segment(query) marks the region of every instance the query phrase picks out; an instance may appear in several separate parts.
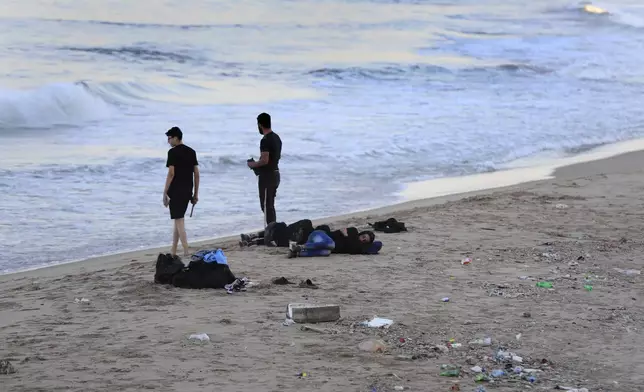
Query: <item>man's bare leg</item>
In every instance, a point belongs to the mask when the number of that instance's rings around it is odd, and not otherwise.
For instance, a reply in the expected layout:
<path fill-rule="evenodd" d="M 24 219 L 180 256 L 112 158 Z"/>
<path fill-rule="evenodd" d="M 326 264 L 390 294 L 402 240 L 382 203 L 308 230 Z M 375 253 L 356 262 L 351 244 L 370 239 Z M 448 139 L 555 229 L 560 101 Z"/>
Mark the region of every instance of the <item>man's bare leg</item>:
<path fill-rule="evenodd" d="M 179 238 L 179 234 L 177 226 L 177 220 L 174 220 L 173 227 L 173 239 L 171 253 L 174 256 L 176 256 L 178 246 Z"/>
<path fill-rule="evenodd" d="M 185 229 L 185 220 L 186 219 L 182 218 L 181 219 L 177 219 L 175 220 L 178 233 L 182 246 L 184 250 L 184 256 L 188 256 L 190 255 L 189 250 L 189 245 L 187 239 L 187 235 Z"/>

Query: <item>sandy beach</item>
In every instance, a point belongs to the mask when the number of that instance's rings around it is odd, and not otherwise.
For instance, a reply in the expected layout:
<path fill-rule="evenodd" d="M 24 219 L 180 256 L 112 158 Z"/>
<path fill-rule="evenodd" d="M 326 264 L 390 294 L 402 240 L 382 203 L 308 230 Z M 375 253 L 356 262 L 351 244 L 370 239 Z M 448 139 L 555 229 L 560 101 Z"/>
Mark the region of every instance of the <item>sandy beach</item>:
<path fill-rule="evenodd" d="M 286 259 L 286 249 L 258 247 L 241 250 L 233 238 L 200 244 L 199 248 L 223 247 L 233 273 L 257 283 L 247 291 L 230 295 L 222 290 L 184 290 L 153 284 L 154 265 L 159 249 L 112 256 L 0 277 L 0 360 L 9 360 L 17 372 L 0 376 L 1 391 L 305 391 L 446 391 L 475 391 L 480 384 L 488 391 L 552 390 L 557 386 L 586 388 L 590 391 L 640 391 L 644 382 L 642 276 L 625 270 L 642 270 L 644 183 L 641 166 L 644 153 L 637 152 L 558 169 L 554 178 L 495 190 L 414 202 L 333 219 L 333 227 L 359 226 L 391 216 L 406 223 L 409 233 L 377 235 L 385 243 L 381 255 Z M 343 317 L 337 322 L 316 325 L 317 330 L 302 330 L 299 324 L 284 326 L 286 304 L 296 302 L 340 304 Z M 490 370 L 507 368 L 493 360 L 500 347 L 523 358 L 512 365 L 534 370 L 535 381 L 506 376 L 476 385 L 474 365 Z M 283 276 L 294 282 L 309 278 L 320 286 L 318 290 L 271 284 L 271 279 Z M 395 321 L 389 329 L 372 329 L 359 324 L 375 315 Z M 384 352 L 365 352 L 358 347 L 362 342 L 379 338 L 387 344 Z M 440 377 L 443 364 L 460 366 L 460 377 Z M 210 342 L 195 343 L 187 338 L 194 333 L 208 333 Z M 470 341 L 491 337 L 491 346 L 471 345 Z M 539 281 L 553 282 L 553 289 L 535 287 Z M 470 265 L 460 263 L 466 257 L 473 259 Z M 87 298 L 90 303 L 75 303 L 76 299 Z M 451 338 L 462 347 L 448 346 Z"/>

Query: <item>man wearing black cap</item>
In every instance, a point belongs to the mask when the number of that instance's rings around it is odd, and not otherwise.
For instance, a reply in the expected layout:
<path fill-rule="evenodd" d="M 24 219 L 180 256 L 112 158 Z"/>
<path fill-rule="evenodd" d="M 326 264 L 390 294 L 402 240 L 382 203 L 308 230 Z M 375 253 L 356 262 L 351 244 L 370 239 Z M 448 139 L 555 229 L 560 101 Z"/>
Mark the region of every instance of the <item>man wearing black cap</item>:
<path fill-rule="evenodd" d="M 272 222 L 276 222 L 276 214 L 274 204 L 276 195 L 280 182 L 279 161 L 281 157 L 282 142 L 278 134 L 272 131 L 270 114 L 262 113 L 257 116 L 258 131 L 263 137 L 260 143 L 260 149 L 261 155 L 258 161 L 248 160 L 248 167 L 254 170 L 258 177 L 259 196 L 261 208 L 264 213 L 265 222 L 265 226 Z"/>
<path fill-rule="evenodd" d="M 189 203 L 195 204 L 198 202 L 199 178 L 198 162 L 195 150 L 185 145 L 182 140 L 183 135 L 181 130 L 177 127 L 172 127 L 166 134 L 168 142 L 172 148 L 168 152 L 166 167 L 168 168 L 168 172 L 165 184 L 163 198 L 163 203 L 165 207 L 169 207 L 171 220 L 174 220 L 174 225 L 173 240 L 171 254 L 176 255 L 179 239 L 181 240 L 182 245 L 184 252 L 184 256 L 189 256 L 189 247 L 186 234 L 184 217 Z"/>

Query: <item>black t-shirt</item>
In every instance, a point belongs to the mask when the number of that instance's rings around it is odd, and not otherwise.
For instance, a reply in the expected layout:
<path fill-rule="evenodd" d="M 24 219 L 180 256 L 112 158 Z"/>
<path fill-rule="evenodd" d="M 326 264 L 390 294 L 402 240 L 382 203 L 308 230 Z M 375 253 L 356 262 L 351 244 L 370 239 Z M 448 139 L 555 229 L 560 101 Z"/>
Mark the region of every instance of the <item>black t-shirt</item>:
<path fill-rule="evenodd" d="M 184 197 L 191 198 L 192 196 L 194 166 L 198 165 L 196 153 L 193 149 L 183 144 L 181 144 L 171 148 L 168 152 L 166 167 L 174 166 L 174 176 L 169 188 L 168 193 L 169 197 Z"/>
<path fill-rule="evenodd" d="M 259 167 L 258 173 L 261 174 L 274 172 L 275 170 L 279 170 L 279 161 L 281 157 L 282 142 L 278 134 L 271 132 L 265 135 L 264 135 L 260 143 L 260 152 L 269 152 L 269 160 L 267 164 L 263 166 Z"/>

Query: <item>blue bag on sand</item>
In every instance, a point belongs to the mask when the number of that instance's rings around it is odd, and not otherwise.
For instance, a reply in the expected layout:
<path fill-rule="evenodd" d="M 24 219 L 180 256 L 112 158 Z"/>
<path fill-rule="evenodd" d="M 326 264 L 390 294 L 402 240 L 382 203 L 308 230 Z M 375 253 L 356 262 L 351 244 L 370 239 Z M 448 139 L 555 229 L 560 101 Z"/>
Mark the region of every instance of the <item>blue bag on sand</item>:
<path fill-rule="evenodd" d="M 218 249 L 215 251 L 209 251 L 204 255 L 202 257 L 204 262 L 209 263 L 215 262 L 218 264 L 222 264 L 227 265 L 227 258 L 222 250 L 223 249 Z"/>
<path fill-rule="evenodd" d="M 215 253 L 215 259 L 218 264 L 223 264 L 227 265 L 227 258 L 222 250 L 223 249 L 217 249 L 217 250 Z"/>

